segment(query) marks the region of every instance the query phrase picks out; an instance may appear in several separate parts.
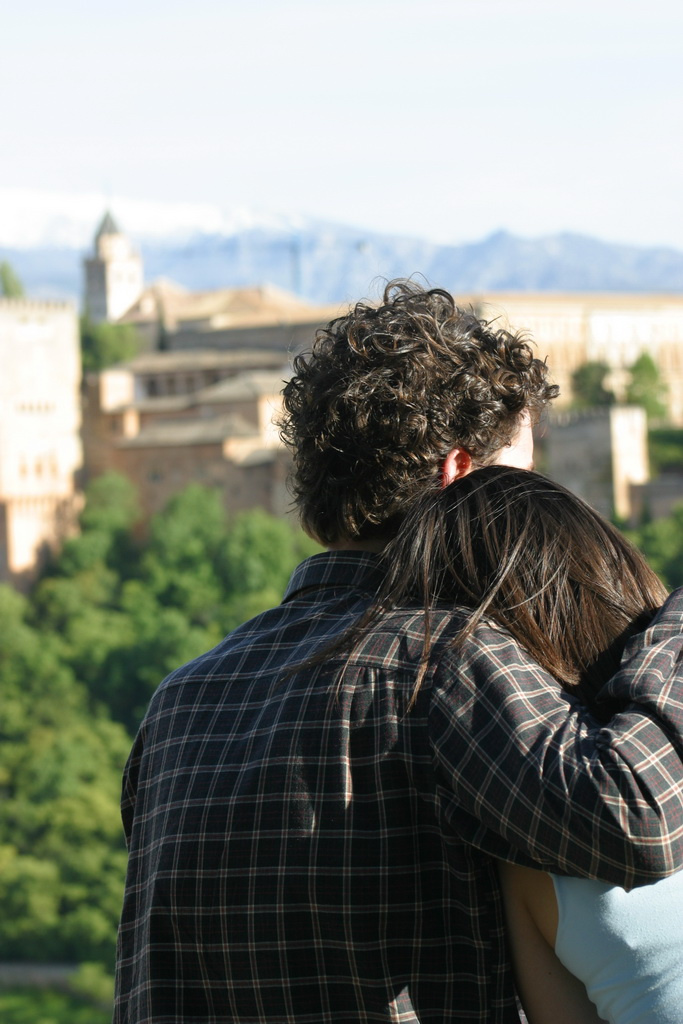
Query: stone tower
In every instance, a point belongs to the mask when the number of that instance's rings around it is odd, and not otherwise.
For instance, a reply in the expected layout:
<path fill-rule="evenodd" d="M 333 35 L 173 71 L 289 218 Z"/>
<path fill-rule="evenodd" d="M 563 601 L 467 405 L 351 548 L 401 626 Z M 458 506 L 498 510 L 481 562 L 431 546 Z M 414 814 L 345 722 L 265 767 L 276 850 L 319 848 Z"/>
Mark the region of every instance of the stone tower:
<path fill-rule="evenodd" d="M 86 313 L 92 322 L 117 321 L 136 301 L 144 290 L 142 258 L 133 248 L 128 238 L 121 231 L 108 211 L 103 218 L 94 239 L 94 254 L 85 260 L 85 288 L 84 305 Z"/>
<path fill-rule="evenodd" d="M 55 550 L 73 530 L 79 506 L 77 486 L 82 466 L 80 396 L 81 366 L 77 314 L 73 304 L 0 298 L 0 358 L 3 369 L 0 379 L 0 581 L 28 585 L 50 549 Z"/>

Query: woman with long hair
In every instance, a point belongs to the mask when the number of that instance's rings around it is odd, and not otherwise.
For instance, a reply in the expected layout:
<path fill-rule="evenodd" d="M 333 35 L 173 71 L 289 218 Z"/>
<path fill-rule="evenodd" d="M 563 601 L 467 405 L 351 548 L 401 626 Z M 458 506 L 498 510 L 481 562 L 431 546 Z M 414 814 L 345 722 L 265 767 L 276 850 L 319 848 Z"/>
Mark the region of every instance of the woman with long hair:
<path fill-rule="evenodd" d="M 621 710 L 604 698 L 603 685 L 620 667 L 630 637 L 644 630 L 668 593 L 638 551 L 613 526 L 575 495 L 536 473 L 490 465 L 437 492 L 425 494 L 383 555 L 387 568 L 386 582 L 375 604 L 347 638 L 351 645 L 386 608 L 416 603 L 425 609 L 425 641 L 416 694 L 430 655 L 429 614 L 444 603 L 469 609 L 455 644 L 463 643 L 482 621 L 506 631 L 553 675 L 570 700 L 580 700 L 604 723 Z M 683 1014 L 683 873 L 631 892 L 595 880 L 554 877 L 533 868 L 501 863 L 500 870 L 510 944 L 520 998 L 531 1024 L 594 1024 L 602 1019 L 617 1024 L 680 1024 Z"/>

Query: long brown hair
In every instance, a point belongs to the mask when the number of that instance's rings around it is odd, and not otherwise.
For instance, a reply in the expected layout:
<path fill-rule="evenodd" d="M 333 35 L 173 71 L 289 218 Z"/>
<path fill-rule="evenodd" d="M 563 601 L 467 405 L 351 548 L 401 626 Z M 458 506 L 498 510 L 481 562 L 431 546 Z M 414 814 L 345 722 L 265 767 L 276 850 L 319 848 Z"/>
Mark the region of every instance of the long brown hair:
<path fill-rule="evenodd" d="M 534 472 L 494 465 L 477 470 L 442 489 L 427 493 L 415 502 L 395 538 L 382 553 L 387 575 L 376 599 L 363 617 L 337 641 L 299 667 L 319 663 L 334 652 L 353 651 L 374 622 L 392 607 L 419 606 L 425 610 L 425 639 L 411 705 L 428 667 L 431 642 L 430 620 L 437 606 L 460 606 L 470 610 L 453 644 L 461 647 L 482 620 L 491 620 L 504 629 L 568 691 L 574 693 L 595 712 L 607 718 L 613 709 L 595 702 L 599 690 L 618 667 L 628 638 L 644 629 L 668 593 L 643 557 L 614 526 L 571 491 Z"/>
<path fill-rule="evenodd" d="M 520 645 L 565 688 L 593 707 L 598 691 L 618 667 L 628 638 L 645 627 L 668 593 L 643 557 L 614 526 L 569 490 L 536 473 L 502 466 L 484 467 L 417 501 L 394 541 L 384 551 L 387 575 L 375 609 L 418 603 L 426 609 L 426 634 L 420 677 L 424 674 L 429 654 L 429 616 L 435 605 L 446 602 L 472 609 L 455 645 L 462 645 L 482 619 L 490 619 L 509 632 Z"/>

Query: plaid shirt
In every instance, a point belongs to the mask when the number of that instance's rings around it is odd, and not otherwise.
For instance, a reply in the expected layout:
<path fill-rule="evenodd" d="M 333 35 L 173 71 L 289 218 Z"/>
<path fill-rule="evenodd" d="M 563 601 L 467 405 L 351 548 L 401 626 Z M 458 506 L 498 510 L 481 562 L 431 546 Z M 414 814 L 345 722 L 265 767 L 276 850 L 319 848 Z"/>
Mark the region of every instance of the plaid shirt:
<path fill-rule="evenodd" d="M 340 681 L 343 655 L 310 669 L 288 674 L 286 670 L 335 638 L 365 609 L 379 582 L 378 566 L 371 555 L 338 552 L 314 556 L 296 569 L 283 603 L 239 628 L 214 649 L 169 676 L 153 698 L 126 768 L 122 809 L 131 858 L 119 940 L 116 1024 L 286 1024 L 381 1022 L 507 1024 L 518 1020 L 505 945 L 495 856 L 632 886 L 683 866 L 683 688 L 675 670 L 682 648 L 683 593 L 674 593 L 648 633 L 632 642 L 629 659 L 610 685 L 612 696 L 633 702 L 607 726 L 598 725 L 504 633 L 484 624 L 457 655 L 449 647 L 463 614 L 446 608 L 436 613 L 430 667 L 414 707 L 408 710 L 422 645 L 423 612 L 410 608 L 387 613 L 351 658 Z"/>

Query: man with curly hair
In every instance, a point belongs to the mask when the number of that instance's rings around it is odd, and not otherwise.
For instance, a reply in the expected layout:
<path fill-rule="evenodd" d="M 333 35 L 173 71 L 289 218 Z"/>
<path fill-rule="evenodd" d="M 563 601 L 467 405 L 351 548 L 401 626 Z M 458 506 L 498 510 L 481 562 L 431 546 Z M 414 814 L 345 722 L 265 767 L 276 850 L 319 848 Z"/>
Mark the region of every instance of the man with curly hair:
<path fill-rule="evenodd" d="M 388 286 L 380 307 L 361 303 L 318 333 L 312 352 L 294 359 L 294 375 L 284 389 L 283 439 L 292 450 L 294 461 L 294 494 L 305 530 L 325 545 L 334 547 L 364 544 L 381 547 L 394 533 L 412 499 L 439 480 L 446 483 L 480 466 L 498 462 L 529 469 L 533 459 L 532 423 L 558 391 L 557 386 L 548 383 L 546 364 L 535 357 L 523 336 L 498 329 L 457 308 L 451 295 L 439 288 L 426 291 L 411 282 L 394 282 Z"/>
<path fill-rule="evenodd" d="M 115 1024 L 445 1024 L 510 1024 L 519 1020 L 504 931 L 495 858 L 624 885 L 644 884 L 683 865 L 683 792 L 674 785 L 683 752 L 683 701 L 656 699 L 668 686 L 668 655 L 653 663 L 653 645 L 678 642 L 680 614 L 665 612 L 612 686 L 631 711 L 603 729 L 509 636 L 485 622 L 454 650 L 461 618 L 450 608 L 429 619 L 429 663 L 422 664 L 426 624 L 421 607 L 389 608 L 348 652 L 343 639 L 369 608 L 383 578 L 382 552 L 418 495 L 494 462 L 531 468 L 533 422 L 557 392 L 527 341 L 458 309 L 449 293 L 403 281 L 390 284 L 380 305 L 360 304 L 318 333 L 312 352 L 298 357 L 284 392 L 283 438 L 294 454 L 294 494 L 305 529 L 328 549 L 296 568 L 281 605 L 243 624 L 214 649 L 167 677 L 153 698 L 125 770 L 123 815 L 130 857 L 118 952 Z"/>

